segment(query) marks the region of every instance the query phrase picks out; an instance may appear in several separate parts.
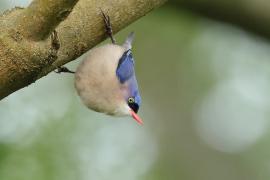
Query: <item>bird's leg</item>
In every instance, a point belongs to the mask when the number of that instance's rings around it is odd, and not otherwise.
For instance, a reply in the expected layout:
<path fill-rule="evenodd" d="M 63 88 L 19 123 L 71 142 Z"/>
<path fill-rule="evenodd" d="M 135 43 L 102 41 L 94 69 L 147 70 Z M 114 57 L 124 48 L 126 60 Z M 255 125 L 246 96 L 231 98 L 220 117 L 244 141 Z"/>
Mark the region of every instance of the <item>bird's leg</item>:
<path fill-rule="evenodd" d="M 114 39 L 113 34 L 112 26 L 110 21 L 110 17 L 107 15 L 101 10 L 101 14 L 102 13 L 105 24 L 106 32 L 107 34 L 110 38 L 113 44 L 116 44 L 116 40 Z"/>
<path fill-rule="evenodd" d="M 70 70 L 67 68 L 63 66 L 62 66 L 60 67 L 59 67 L 55 70 L 54 71 L 55 73 L 59 73 L 59 74 L 63 72 L 66 73 L 70 73 L 74 74 L 75 72 Z"/>
<path fill-rule="evenodd" d="M 53 48 L 54 49 L 57 51 L 60 49 L 60 42 L 57 32 L 54 30 L 51 35 L 51 45 Z M 76 73 L 63 66 L 60 66 L 62 67 L 58 67 L 55 71 L 54 69 L 54 72 L 59 73 L 63 72 L 68 73 Z"/>
<path fill-rule="evenodd" d="M 51 46 L 54 50 L 58 51 L 60 48 L 60 42 L 57 31 L 55 29 L 51 34 Z"/>

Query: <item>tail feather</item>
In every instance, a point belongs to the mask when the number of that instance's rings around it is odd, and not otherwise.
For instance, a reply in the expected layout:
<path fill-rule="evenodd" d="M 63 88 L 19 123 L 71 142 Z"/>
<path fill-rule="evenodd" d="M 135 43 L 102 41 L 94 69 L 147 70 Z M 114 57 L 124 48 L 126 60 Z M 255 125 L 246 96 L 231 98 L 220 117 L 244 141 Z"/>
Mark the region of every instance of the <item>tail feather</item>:
<path fill-rule="evenodd" d="M 134 39 L 135 34 L 133 33 L 135 32 L 131 32 L 126 39 L 124 44 L 123 45 L 124 49 L 125 47 L 127 51 L 128 50 L 132 48 L 132 43 Z"/>

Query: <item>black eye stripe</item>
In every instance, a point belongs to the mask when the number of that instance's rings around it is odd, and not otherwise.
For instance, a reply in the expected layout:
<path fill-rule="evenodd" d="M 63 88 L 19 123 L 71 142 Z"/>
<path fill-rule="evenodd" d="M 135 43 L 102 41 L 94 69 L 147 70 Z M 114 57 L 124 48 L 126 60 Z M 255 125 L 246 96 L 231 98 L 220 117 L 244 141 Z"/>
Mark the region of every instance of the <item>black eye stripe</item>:
<path fill-rule="evenodd" d="M 136 113 L 137 113 L 139 109 L 139 105 L 136 103 L 131 103 L 133 104 L 130 103 L 128 104 L 131 109 Z"/>

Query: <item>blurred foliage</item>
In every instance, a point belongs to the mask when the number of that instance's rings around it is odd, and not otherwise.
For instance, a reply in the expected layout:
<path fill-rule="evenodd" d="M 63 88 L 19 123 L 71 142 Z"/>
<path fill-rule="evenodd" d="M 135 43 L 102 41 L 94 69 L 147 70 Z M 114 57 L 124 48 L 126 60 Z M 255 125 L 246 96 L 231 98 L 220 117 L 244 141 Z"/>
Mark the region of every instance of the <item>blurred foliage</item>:
<path fill-rule="evenodd" d="M 146 124 L 141 128 L 129 118 L 115 118 L 96 113 L 85 108 L 81 103 L 73 87 L 73 75 L 60 75 L 52 73 L 34 84 L 11 95 L 0 103 L 0 179 L 7 180 L 63 180 L 105 180 L 109 179 L 126 180 L 176 180 L 180 179 L 191 180 L 237 180 L 241 179 L 250 180 L 268 180 L 270 176 L 268 155 L 270 151 L 269 136 L 269 106 L 268 93 L 270 89 L 269 42 L 239 29 L 195 15 L 168 4 L 139 20 L 121 32 L 115 37 L 122 42 L 129 31 L 135 31 L 136 35 L 133 53 L 135 57 L 137 74 L 143 100 L 143 105 L 140 113 Z M 81 58 L 67 65 L 72 69 L 76 67 Z"/>
<path fill-rule="evenodd" d="M 265 1 L 251 0 L 172 0 L 170 1 L 174 6 L 178 6 L 179 9 L 187 9 L 197 14 L 209 17 L 212 19 L 216 19 L 220 21 L 228 22 L 234 24 L 234 25 L 245 29 L 251 32 L 253 32 L 269 39 L 270 35 L 270 24 L 268 23 L 270 18 L 270 4 Z"/>

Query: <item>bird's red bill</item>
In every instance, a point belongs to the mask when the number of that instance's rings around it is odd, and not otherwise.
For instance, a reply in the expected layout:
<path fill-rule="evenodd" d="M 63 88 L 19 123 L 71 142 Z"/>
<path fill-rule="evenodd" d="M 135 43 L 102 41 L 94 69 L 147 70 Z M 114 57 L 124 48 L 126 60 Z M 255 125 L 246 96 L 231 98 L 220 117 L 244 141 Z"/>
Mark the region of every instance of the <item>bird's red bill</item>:
<path fill-rule="evenodd" d="M 141 125 L 143 125 L 143 122 L 141 118 L 132 110 L 131 111 L 131 116 Z"/>

